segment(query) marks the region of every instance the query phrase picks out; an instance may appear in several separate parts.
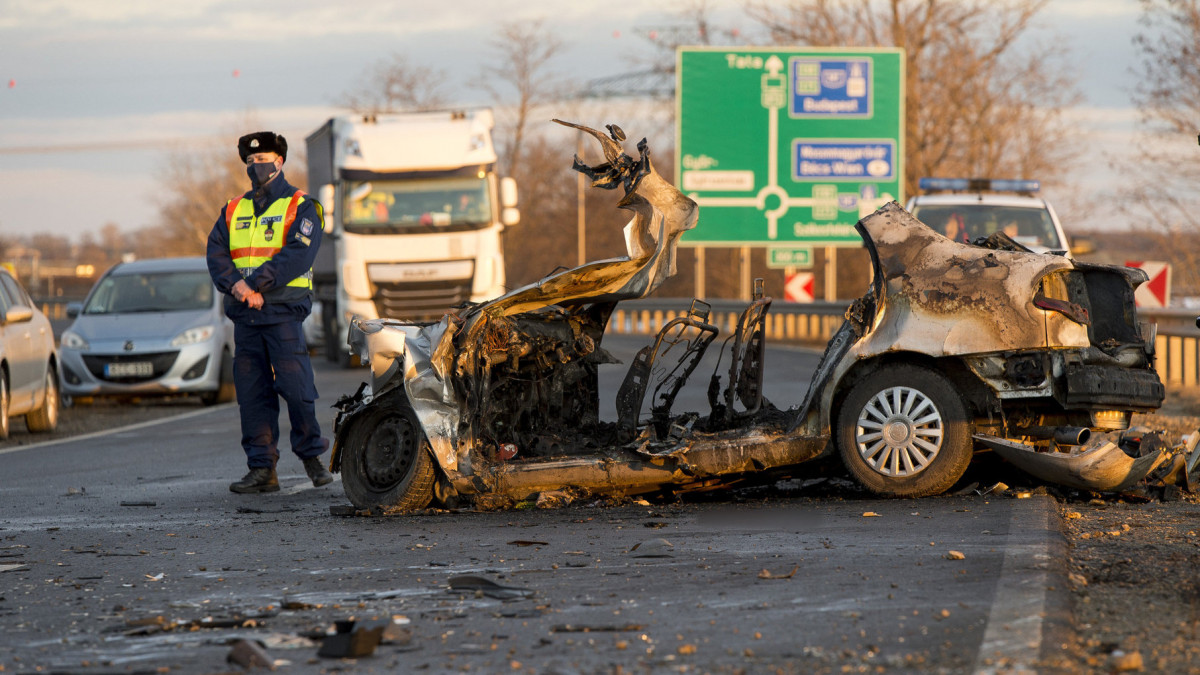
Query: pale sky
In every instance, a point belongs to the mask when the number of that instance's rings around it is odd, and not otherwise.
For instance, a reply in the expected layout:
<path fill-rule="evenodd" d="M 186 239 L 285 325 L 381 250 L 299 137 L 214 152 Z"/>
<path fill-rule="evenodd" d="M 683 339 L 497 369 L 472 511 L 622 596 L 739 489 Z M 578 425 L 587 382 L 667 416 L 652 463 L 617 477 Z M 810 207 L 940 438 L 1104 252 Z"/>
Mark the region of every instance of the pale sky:
<path fill-rule="evenodd" d="M 679 24 L 674 11 L 686 4 L 682 0 L 639 5 L 575 0 L 452 0 L 438 4 L 425 1 L 233 0 L 0 0 L 0 234 L 21 235 L 48 230 L 72 236 L 113 222 L 127 231 L 155 223 L 162 171 L 173 155 L 215 137 L 238 132 L 247 114 L 288 137 L 294 148 L 336 110 L 335 101 L 361 81 L 369 67 L 394 53 L 450 73 L 454 103 L 475 106 L 489 101 L 467 83 L 480 72 L 494 27 L 504 21 L 543 19 L 566 46 L 554 68 L 578 83 L 640 68 L 627 55 L 649 55 L 649 44 L 637 31 Z M 1137 0 L 1052 0 L 1040 19 L 1040 35 L 1067 45 L 1084 102 L 1071 116 L 1088 133 L 1078 179 L 1068 192 L 1047 193 L 1070 230 L 1072 211 L 1064 206 L 1082 204 L 1093 194 L 1109 194 L 1120 173 L 1106 165 L 1120 161 L 1133 142 L 1134 113 L 1129 102 L 1138 12 Z M 748 33 L 757 28 L 740 10 L 741 0 L 708 0 L 717 18 Z M 609 106 L 613 119 L 581 120 L 587 123 L 621 122 L 619 105 Z M 1122 226 L 1087 212 L 1088 225 Z"/>

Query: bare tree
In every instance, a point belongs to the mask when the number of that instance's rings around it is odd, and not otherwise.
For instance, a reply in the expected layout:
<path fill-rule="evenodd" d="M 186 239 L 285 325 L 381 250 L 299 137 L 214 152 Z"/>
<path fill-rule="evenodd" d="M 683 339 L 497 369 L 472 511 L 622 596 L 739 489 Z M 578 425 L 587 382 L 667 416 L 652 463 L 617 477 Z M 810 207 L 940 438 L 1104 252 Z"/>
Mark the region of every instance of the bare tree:
<path fill-rule="evenodd" d="M 512 22 L 501 25 L 495 38 L 490 43 L 495 58 L 490 59 L 474 82 L 485 91 L 498 103 L 510 109 L 511 119 L 506 129 L 499 134 L 503 136 L 502 153 L 506 175 L 519 177 L 522 171 L 522 153 L 531 113 L 539 106 L 556 100 L 562 89 L 559 78 L 551 69 L 553 59 L 562 51 L 562 44 L 545 25 L 542 20 L 530 22 Z"/>
<path fill-rule="evenodd" d="M 173 153 L 173 160 L 166 167 L 163 181 L 166 188 L 160 199 L 158 232 L 164 243 L 163 249 L 165 255 L 203 255 L 209 234 L 222 206 L 231 198 L 245 192 L 249 186 L 244 165 L 236 153 L 237 136 L 232 136 L 227 140 L 199 151 Z M 144 236 L 155 230 L 144 230 L 139 232 Z"/>
<path fill-rule="evenodd" d="M 239 131 L 229 132 L 218 140 L 197 148 L 179 149 L 171 153 L 171 160 L 165 167 L 159 201 L 158 225 L 136 231 L 133 244 L 141 256 L 148 253 L 164 257 L 204 254 L 209 233 L 227 200 L 245 193 L 250 187 L 245 165 L 236 151 L 238 138 L 247 131 L 264 127 L 251 113 L 235 125 Z M 304 190 L 307 182 L 304 144 L 293 139 L 283 169 L 288 182 Z"/>
<path fill-rule="evenodd" d="M 1063 177 L 1072 154 L 1065 139 L 1071 131 L 1062 118 L 1063 110 L 1079 98 L 1062 70 L 1054 66 L 1063 53 L 1056 47 L 1015 48 L 1019 38 L 1027 38 L 1034 19 L 1050 0 L 794 0 L 787 2 L 748 0 L 747 11 L 775 43 L 814 46 L 895 46 L 906 50 L 906 193 L 915 194 L 917 177 L 928 175 L 1035 177 L 1050 181 Z"/>
<path fill-rule="evenodd" d="M 676 69 L 676 51 L 680 46 L 709 45 L 715 44 L 725 46 L 740 44 L 743 40 L 740 29 L 714 21 L 714 0 L 686 0 L 675 14 L 675 22 L 668 24 L 640 28 L 635 31 L 652 45 L 653 53 L 647 56 L 635 54 L 629 57 L 630 62 L 671 78 L 670 86 L 660 89 L 670 97 L 674 90 L 674 76 Z"/>
<path fill-rule="evenodd" d="M 1194 245 L 1200 226 L 1200 201 L 1195 196 L 1197 183 L 1200 179 L 1200 150 L 1196 145 L 1196 135 L 1200 128 L 1200 70 L 1196 66 L 1200 51 L 1200 2 L 1196 0 L 1143 0 L 1139 32 L 1133 41 L 1141 56 L 1136 70 L 1138 83 L 1132 98 L 1140 113 L 1144 136 L 1132 175 L 1140 177 L 1139 183 L 1131 189 L 1125 210 L 1133 216 L 1130 220 L 1150 226 L 1142 235 L 1158 243 L 1156 256 L 1173 262 L 1176 288 L 1189 293 L 1200 293 L 1200 251 Z"/>
<path fill-rule="evenodd" d="M 341 104 L 358 113 L 371 114 L 409 110 L 419 111 L 436 109 L 448 105 L 445 90 L 447 75 L 445 71 L 414 63 L 402 54 L 396 53 L 389 58 L 381 60 L 374 64 L 356 88 L 343 94 Z"/>

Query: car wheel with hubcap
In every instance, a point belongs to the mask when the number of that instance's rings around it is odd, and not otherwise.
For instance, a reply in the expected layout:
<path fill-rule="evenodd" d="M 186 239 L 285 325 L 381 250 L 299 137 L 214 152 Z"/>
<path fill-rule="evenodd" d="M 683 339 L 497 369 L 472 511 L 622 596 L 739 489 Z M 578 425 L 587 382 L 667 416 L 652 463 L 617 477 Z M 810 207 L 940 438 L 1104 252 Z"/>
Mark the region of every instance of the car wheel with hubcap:
<path fill-rule="evenodd" d="M 882 368 L 851 388 L 837 416 L 836 442 L 844 464 L 857 480 L 874 493 L 887 496 L 916 497 L 942 493 L 953 485 L 965 472 L 973 453 L 973 425 L 961 396 L 946 377 L 930 369 L 911 365 L 891 365 Z"/>

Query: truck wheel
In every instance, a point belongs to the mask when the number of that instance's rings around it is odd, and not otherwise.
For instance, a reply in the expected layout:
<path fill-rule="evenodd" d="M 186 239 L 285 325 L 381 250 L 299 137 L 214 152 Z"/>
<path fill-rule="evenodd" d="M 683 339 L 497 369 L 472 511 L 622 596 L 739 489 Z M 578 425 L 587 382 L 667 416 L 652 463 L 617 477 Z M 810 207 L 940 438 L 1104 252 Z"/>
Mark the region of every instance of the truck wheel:
<path fill-rule="evenodd" d="M 939 494 L 950 488 L 964 473 L 972 458 L 973 444 L 972 438 L 973 426 L 960 395 L 945 377 L 929 369 L 910 365 L 894 365 L 885 367 L 851 389 L 838 413 L 835 433 L 838 449 L 845 466 L 860 483 L 876 494 L 900 497 L 916 497 Z"/>
<path fill-rule="evenodd" d="M 48 366 L 45 384 L 45 394 L 43 406 L 26 414 L 26 425 L 30 432 L 47 432 L 54 431 L 57 427 L 59 419 L 59 393 L 56 370 L 52 366 Z"/>
<path fill-rule="evenodd" d="M 431 448 L 411 406 L 402 392 L 381 398 L 351 421 L 345 436 L 346 441 L 340 450 L 344 491 L 354 506 L 360 509 L 386 508 L 392 510 L 413 510 L 425 507 L 431 501 L 435 476 Z"/>

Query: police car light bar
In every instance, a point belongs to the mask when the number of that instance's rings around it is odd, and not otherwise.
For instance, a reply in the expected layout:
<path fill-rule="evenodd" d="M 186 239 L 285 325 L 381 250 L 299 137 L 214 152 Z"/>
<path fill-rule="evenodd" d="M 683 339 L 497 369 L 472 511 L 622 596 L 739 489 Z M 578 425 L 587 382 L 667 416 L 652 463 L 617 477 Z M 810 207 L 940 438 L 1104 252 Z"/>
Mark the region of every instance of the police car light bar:
<path fill-rule="evenodd" d="M 1040 191 L 1040 181 L 1036 180 L 1016 179 L 956 178 L 945 178 L 923 177 L 918 180 L 918 187 L 923 191 L 966 191 L 975 192 L 986 191 L 1030 193 Z"/>

